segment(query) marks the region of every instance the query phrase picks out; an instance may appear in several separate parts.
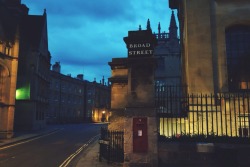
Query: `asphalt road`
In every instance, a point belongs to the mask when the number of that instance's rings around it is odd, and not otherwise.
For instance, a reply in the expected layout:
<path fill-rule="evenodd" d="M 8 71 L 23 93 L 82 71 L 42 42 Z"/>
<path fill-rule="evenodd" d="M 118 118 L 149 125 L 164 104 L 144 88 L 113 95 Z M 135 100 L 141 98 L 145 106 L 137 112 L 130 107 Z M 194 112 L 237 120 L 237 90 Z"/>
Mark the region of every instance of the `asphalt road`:
<path fill-rule="evenodd" d="M 72 166 L 73 159 L 76 159 L 77 155 L 86 149 L 90 142 L 96 136 L 100 133 L 100 127 L 106 125 L 102 124 L 74 124 L 72 125 L 64 125 L 58 126 L 59 130 L 54 133 L 48 135 L 42 136 L 34 140 L 29 141 L 23 144 L 17 145 L 0 151 L 0 167 L 61 167 Z"/>

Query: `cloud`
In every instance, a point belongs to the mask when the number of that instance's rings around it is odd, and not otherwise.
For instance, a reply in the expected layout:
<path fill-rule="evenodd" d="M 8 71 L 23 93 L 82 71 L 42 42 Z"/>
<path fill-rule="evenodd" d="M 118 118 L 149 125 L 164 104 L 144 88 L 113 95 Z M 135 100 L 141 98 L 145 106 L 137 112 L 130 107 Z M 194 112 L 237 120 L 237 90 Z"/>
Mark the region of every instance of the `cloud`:
<path fill-rule="evenodd" d="M 171 11 L 168 7 L 168 0 L 93 0 L 22 0 L 22 2 L 28 6 L 30 10 L 29 14 L 42 15 L 43 13 L 43 9 L 47 9 L 49 47 L 52 57 L 52 64 L 56 61 L 61 61 L 62 74 L 69 74 L 76 75 L 80 73 L 84 73 L 85 79 L 93 80 L 94 77 L 98 80 L 103 76 L 110 77 L 111 73 L 108 63 L 112 58 L 119 57 L 127 57 L 127 52 L 123 37 L 128 36 L 128 31 L 133 30 L 137 30 L 140 24 L 145 30 L 148 17 L 151 22 L 151 26 L 153 31 L 157 32 L 158 22 L 161 22 L 162 31 L 168 31 L 169 20 Z"/>
<path fill-rule="evenodd" d="M 121 18 L 125 19 L 126 17 L 123 16 L 127 16 L 127 18 L 133 18 L 133 12 L 130 10 L 134 8 L 133 7 L 131 1 L 109 0 L 93 0 L 89 1 L 83 0 L 52 0 L 54 1 L 48 0 L 42 0 L 44 1 L 39 1 L 33 2 L 33 4 L 31 10 L 31 12 L 33 7 L 36 10 L 42 7 L 46 8 L 50 15 L 57 16 L 57 15 L 62 16 L 73 17 L 81 15 L 82 16 L 88 16 L 88 18 L 95 20 L 103 20 L 107 19 L 109 20 Z M 31 3 L 31 0 L 26 0 L 26 1 Z"/>

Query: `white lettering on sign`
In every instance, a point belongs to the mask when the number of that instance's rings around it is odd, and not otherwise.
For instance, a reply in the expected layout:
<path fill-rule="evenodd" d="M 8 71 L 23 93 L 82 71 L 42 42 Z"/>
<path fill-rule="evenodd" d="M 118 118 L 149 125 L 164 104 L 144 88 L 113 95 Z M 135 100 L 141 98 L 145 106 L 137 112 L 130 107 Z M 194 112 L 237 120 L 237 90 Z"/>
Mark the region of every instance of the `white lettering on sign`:
<path fill-rule="evenodd" d="M 145 48 L 150 47 L 150 43 L 138 43 L 136 44 L 131 44 L 130 43 L 129 48 Z"/>
<path fill-rule="evenodd" d="M 149 43 L 138 43 L 134 44 L 129 44 L 129 47 L 130 51 L 129 49 L 128 54 L 129 56 L 134 55 L 151 55 L 153 54 L 153 50 L 150 49 L 151 44 Z"/>
<path fill-rule="evenodd" d="M 137 51 L 129 51 L 129 55 L 144 55 L 153 54 L 153 50 L 141 50 Z"/>

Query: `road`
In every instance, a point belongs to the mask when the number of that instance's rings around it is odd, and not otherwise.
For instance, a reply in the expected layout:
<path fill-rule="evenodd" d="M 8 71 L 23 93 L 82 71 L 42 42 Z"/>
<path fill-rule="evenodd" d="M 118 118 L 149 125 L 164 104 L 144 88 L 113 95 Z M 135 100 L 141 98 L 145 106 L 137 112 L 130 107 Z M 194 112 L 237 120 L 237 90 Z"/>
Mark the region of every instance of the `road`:
<path fill-rule="evenodd" d="M 106 125 L 102 124 L 74 124 L 72 125 L 64 125 L 58 126 L 59 130 L 54 133 L 48 135 L 42 136 L 34 140 L 29 141 L 25 143 L 4 149 L 0 151 L 0 167 L 66 167 L 71 160 L 69 157 L 75 157 L 80 152 L 84 151 L 88 145 L 91 140 L 100 133 L 100 127 Z"/>

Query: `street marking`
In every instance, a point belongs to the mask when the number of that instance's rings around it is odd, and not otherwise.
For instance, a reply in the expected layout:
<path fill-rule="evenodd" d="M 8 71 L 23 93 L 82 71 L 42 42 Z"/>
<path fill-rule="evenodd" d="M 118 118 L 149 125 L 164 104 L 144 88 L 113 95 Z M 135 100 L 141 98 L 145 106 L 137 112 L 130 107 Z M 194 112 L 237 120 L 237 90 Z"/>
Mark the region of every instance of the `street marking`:
<path fill-rule="evenodd" d="M 59 129 L 59 130 L 54 131 L 50 133 L 35 137 L 33 137 L 30 139 L 25 140 L 24 138 L 25 141 L 23 141 L 16 143 L 1 147 L 0 146 L 0 150 L 2 150 L 13 147 L 19 145 L 33 141 L 38 139 L 44 137 L 51 135 L 60 131 L 61 130 L 63 129 Z"/>
<path fill-rule="evenodd" d="M 98 137 L 101 136 L 99 134 L 93 137 L 88 141 L 87 142 L 87 143 L 83 145 L 76 151 L 67 158 L 59 167 L 67 167 L 72 160 L 80 153 L 81 153 L 81 151 L 85 148 L 91 143 Z"/>

